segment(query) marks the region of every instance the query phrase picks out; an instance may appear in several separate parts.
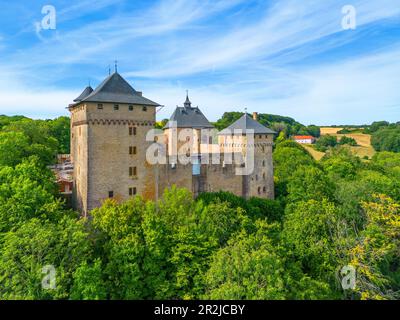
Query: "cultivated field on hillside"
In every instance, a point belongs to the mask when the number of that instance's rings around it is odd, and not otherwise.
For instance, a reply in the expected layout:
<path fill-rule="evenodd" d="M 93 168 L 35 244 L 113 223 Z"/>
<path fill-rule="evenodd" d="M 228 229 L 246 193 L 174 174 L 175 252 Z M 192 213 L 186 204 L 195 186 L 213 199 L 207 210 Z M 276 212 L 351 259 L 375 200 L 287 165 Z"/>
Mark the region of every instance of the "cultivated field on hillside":
<path fill-rule="evenodd" d="M 371 135 L 367 134 L 360 133 L 338 134 L 337 132 L 344 128 L 339 128 L 321 127 L 321 135 L 325 135 L 329 134 L 330 135 L 337 136 L 338 140 L 344 136 L 350 137 L 356 140 L 358 146 L 349 147 L 352 152 L 356 155 L 362 158 L 366 156 L 370 158 L 375 154 L 375 151 L 371 145 Z M 315 159 L 319 160 L 323 156 L 323 152 L 319 152 L 308 146 L 306 149 L 312 154 Z"/>
<path fill-rule="evenodd" d="M 303 144 L 305 145 L 301 145 L 313 156 L 314 159 L 319 160 L 326 154 L 323 152 L 318 151 L 314 149 L 311 145 Z"/>
<path fill-rule="evenodd" d="M 321 134 L 322 135 L 326 135 L 328 134 L 333 135 L 337 133 L 339 131 L 343 129 L 344 128 L 336 128 L 326 127 L 322 127 L 320 128 Z"/>

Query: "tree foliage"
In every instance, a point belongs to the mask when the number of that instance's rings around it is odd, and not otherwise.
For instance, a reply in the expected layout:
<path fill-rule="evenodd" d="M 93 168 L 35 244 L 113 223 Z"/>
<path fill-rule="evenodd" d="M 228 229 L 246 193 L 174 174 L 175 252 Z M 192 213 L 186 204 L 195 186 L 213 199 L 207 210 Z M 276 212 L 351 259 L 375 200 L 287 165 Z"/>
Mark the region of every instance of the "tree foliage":
<path fill-rule="evenodd" d="M 43 164 L 51 164 L 55 162 L 57 154 L 61 154 L 69 153 L 70 145 L 70 123 L 68 117 L 60 117 L 53 120 L 34 120 L 27 118 L 18 116 L 14 117 L 10 117 L 0 116 L 0 166 L 14 166 L 31 156 L 37 156 Z"/>
<path fill-rule="evenodd" d="M 336 136 L 328 135 L 323 135 L 317 140 L 315 144 L 315 148 L 319 151 L 320 151 L 324 152 L 328 150 L 328 148 L 335 147 L 338 143 L 337 138 Z"/>
<path fill-rule="evenodd" d="M 384 127 L 379 129 L 372 134 L 371 143 L 375 150 L 379 151 L 400 152 L 400 126 L 395 126 L 393 127 Z"/>
<path fill-rule="evenodd" d="M 55 153 L 68 152 L 69 122 L 67 118 L 45 121 L 14 117 L 0 117 L 0 299 L 317 299 L 399 299 L 400 281 L 399 258 L 400 246 L 400 162 L 399 153 L 386 151 L 377 152 L 371 160 L 363 161 L 344 147 L 327 147 L 326 155 L 319 161 L 314 160 L 308 151 L 296 142 L 286 139 L 288 133 L 311 129 L 317 137 L 318 131 L 315 126 L 303 127 L 290 118 L 260 114 L 260 121 L 280 131 L 274 150 L 275 200 L 256 198 L 245 199 L 227 192 L 203 193 L 195 200 L 189 191 L 171 186 L 156 203 L 137 196 L 124 203 L 109 199 L 90 213 L 89 220 L 67 209 L 59 197 L 53 174 L 46 166 L 54 161 Z M 342 288 L 340 271 L 345 265 L 356 268 L 356 286 L 350 290 Z M 394 130 L 393 124 L 373 124 L 370 129 L 378 135 L 385 130 Z M 45 287 L 48 268 L 54 268 L 54 287 Z M 242 113 L 225 114 L 219 125 L 224 126 Z M 333 145 L 333 138 L 320 137 L 326 146 Z"/>

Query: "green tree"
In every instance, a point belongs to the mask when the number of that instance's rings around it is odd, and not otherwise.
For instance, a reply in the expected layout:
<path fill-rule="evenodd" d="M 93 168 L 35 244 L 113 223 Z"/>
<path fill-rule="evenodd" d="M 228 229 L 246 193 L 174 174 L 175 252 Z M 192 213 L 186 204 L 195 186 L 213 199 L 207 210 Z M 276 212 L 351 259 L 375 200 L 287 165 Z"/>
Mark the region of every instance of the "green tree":
<path fill-rule="evenodd" d="M 59 117 L 53 120 L 48 121 L 49 133 L 50 136 L 54 138 L 58 141 L 58 153 L 63 154 L 69 154 L 70 152 L 70 118 L 68 117 L 62 116 L 64 117 Z"/>
<path fill-rule="evenodd" d="M 390 125 L 389 122 L 385 121 L 375 121 L 377 122 L 373 122 L 370 126 L 368 126 L 364 129 L 364 133 L 369 134 L 373 133 L 377 131 L 382 128 L 387 127 Z"/>
<path fill-rule="evenodd" d="M 238 300 L 245 299 L 249 300 L 258 299 L 285 299 L 287 292 L 284 280 L 285 275 L 284 262 L 282 258 L 277 254 L 272 240 L 268 237 L 268 233 L 278 226 L 263 224 L 260 220 L 257 232 L 250 234 L 242 232 L 230 240 L 227 247 L 221 249 L 213 255 L 210 267 L 205 276 L 206 282 L 206 292 L 203 298 L 210 299 L 230 299 Z"/>
<path fill-rule="evenodd" d="M 337 267 L 339 263 L 336 244 L 338 239 L 337 235 L 340 230 L 340 222 L 335 205 L 325 199 L 319 200 L 314 200 L 302 201 L 291 204 L 287 206 L 282 236 L 289 250 L 297 260 L 301 261 L 303 271 L 307 272 L 312 278 L 322 280 L 330 284 L 333 291 L 336 283 L 335 277 Z"/>
<path fill-rule="evenodd" d="M 73 285 L 71 289 L 70 298 L 74 300 L 103 300 L 107 298 L 107 293 L 104 282 L 102 267 L 100 259 L 96 259 L 93 264 L 89 264 L 85 261 L 76 269 L 73 275 Z"/>
<path fill-rule="evenodd" d="M 113 200 L 106 201 L 103 206 L 91 212 L 93 218 L 92 223 L 93 230 L 96 234 L 95 243 L 96 250 L 104 261 L 104 275 L 107 280 L 106 286 L 110 299 L 144 299 L 146 291 L 144 286 L 143 275 L 141 268 L 145 247 L 141 230 L 141 226 L 142 212 L 145 207 L 143 200 L 137 197 L 130 201 L 119 205 Z"/>
<path fill-rule="evenodd" d="M 19 121 L 23 119 L 27 119 L 26 117 L 22 116 L 10 116 L 0 115 L 0 130 L 5 126 L 6 126 L 15 121 Z"/>
<path fill-rule="evenodd" d="M 398 299 L 400 287 L 400 269 L 399 265 L 400 253 L 400 205 L 384 195 L 379 195 L 371 202 L 363 202 L 363 207 L 367 217 L 367 224 L 365 228 L 361 233 L 356 245 L 350 251 L 350 260 L 349 264 L 356 268 L 356 287 L 354 291 L 359 295 L 361 299 Z"/>
<path fill-rule="evenodd" d="M 303 201 L 307 201 L 312 199 L 317 200 L 321 200 L 324 198 L 332 200 L 334 199 L 334 186 L 330 179 L 325 175 L 323 171 L 316 167 L 310 166 L 300 166 L 293 174 L 287 186 L 288 193 L 287 200 L 289 202 Z"/>
<path fill-rule="evenodd" d="M 14 166 L 21 162 L 28 154 L 29 146 L 29 141 L 27 137 L 23 133 L 17 132 L 0 132 L 0 166 Z"/>
<path fill-rule="evenodd" d="M 391 175 L 400 179 L 400 153 L 388 152 L 377 152 L 372 158 L 372 164 L 377 166 L 379 167 L 374 170 L 381 170 L 382 172 L 386 172 L 387 175 Z"/>
<path fill-rule="evenodd" d="M 313 125 L 308 125 L 310 126 L 303 127 L 295 134 L 302 135 L 310 135 L 314 137 L 319 138 L 321 134 L 320 129 L 320 127 Z"/>
<path fill-rule="evenodd" d="M 56 187 L 52 173 L 46 168 L 41 165 L 37 157 L 33 157 L 16 166 L 15 168 L 7 167 L 0 168 L 0 232 L 4 232 L 16 228 L 22 223 L 32 218 L 38 218 L 57 222 L 63 215 L 67 214 L 63 209 L 62 201 L 56 198 Z"/>
<path fill-rule="evenodd" d="M 321 164 L 323 169 L 326 173 L 332 180 L 342 179 L 354 179 L 357 172 L 362 166 L 359 157 L 354 156 L 349 149 L 341 147 L 331 148 L 325 155 L 321 160 L 320 164 Z"/>
<path fill-rule="evenodd" d="M 377 152 L 378 151 L 400 152 L 400 125 L 395 127 L 384 127 L 378 130 L 372 134 L 371 140 L 371 144 Z"/>
<path fill-rule="evenodd" d="M 34 218 L 24 223 L 16 230 L 5 233 L 2 239 L 0 259 L 0 299 L 68 299 L 72 282 L 72 276 L 78 266 L 90 256 L 90 247 L 87 234 L 82 223 L 78 222 L 74 218 L 64 217 L 56 223 L 44 222 L 38 218 Z M 42 274 L 44 266 L 53 266 L 55 270 L 55 288 L 47 288 L 42 286 L 42 282 L 46 274 Z"/>
<path fill-rule="evenodd" d="M 333 147 L 335 147 L 337 144 L 337 137 L 329 135 L 323 135 L 317 140 L 315 144 L 315 148 L 319 151 L 325 152 L 328 148 Z"/>
<path fill-rule="evenodd" d="M 355 139 L 350 137 L 344 136 L 342 137 L 341 137 L 338 143 L 340 145 L 344 145 L 357 146 L 357 143 Z"/>
<path fill-rule="evenodd" d="M 1 133 L 2 137 L 0 144 L 0 165 L 1 163 L 1 159 L 11 159 L 4 164 L 9 165 L 14 165 L 20 162 L 25 158 L 34 155 L 38 156 L 44 164 L 49 164 L 54 163 L 58 148 L 58 142 L 56 138 L 52 137 L 49 131 L 48 125 L 46 121 L 40 120 L 23 119 L 21 120 L 12 122 L 3 128 Z M 6 153 L 12 151 L 16 151 L 15 156 L 11 158 Z M 15 143 L 15 147 L 11 145 Z"/>
<path fill-rule="evenodd" d="M 277 198 L 281 198 L 287 196 L 287 184 L 293 174 L 300 166 L 305 165 L 315 166 L 316 165 L 315 161 L 309 153 L 299 144 L 290 140 L 286 140 L 281 143 L 277 144 L 273 154 L 274 167 L 275 181 L 275 187 Z"/>

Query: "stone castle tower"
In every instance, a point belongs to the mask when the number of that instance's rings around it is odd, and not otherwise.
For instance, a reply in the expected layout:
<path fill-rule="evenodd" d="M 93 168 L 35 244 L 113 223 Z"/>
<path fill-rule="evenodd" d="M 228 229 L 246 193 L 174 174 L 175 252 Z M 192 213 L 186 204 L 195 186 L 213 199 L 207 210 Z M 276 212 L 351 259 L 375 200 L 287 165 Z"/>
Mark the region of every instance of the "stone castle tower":
<path fill-rule="evenodd" d="M 252 149 L 254 170 L 248 175 L 238 175 L 237 172 L 244 164 L 228 163 L 224 157 L 217 163 L 197 163 L 193 162 L 182 164 L 175 161 L 152 165 L 147 162 L 146 153 L 153 141 L 146 141 L 146 136 L 150 130 L 154 128 L 156 108 L 160 105 L 142 96 L 141 92 L 136 91 L 117 71 L 109 76 L 94 90 L 89 85 L 69 107 L 71 114 L 71 160 L 74 166 L 73 181 L 73 200 L 75 208 L 85 215 L 93 209 L 100 206 L 103 200 L 110 198 L 123 201 L 138 194 L 147 199 L 156 200 L 164 189 L 174 185 L 187 188 L 196 196 L 202 192 L 228 191 L 246 198 L 254 197 L 274 198 L 272 150 L 274 132 L 257 122 L 256 113 L 252 119 L 246 114 L 229 127 L 211 137 L 211 130 L 216 131 L 198 107 L 192 107 L 188 95 L 183 107 L 177 107 L 165 128 L 161 137 L 166 146 L 167 157 L 170 159 L 177 155 L 176 150 L 199 160 L 202 156 L 230 152 L 246 157 L 246 152 Z M 175 141 L 178 148 L 170 148 L 173 130 L 184 139 Z M 204 131 L 208 132 L 204 138 Z"/>
<path fill-rule="evenodd" d="M 260 124 L 257 120 L 257 113 L 253 113 L 253 119 L 246 112 L 241 118 L 219 133 L 219 143 L 223 152 L 227 149 L 233 153 L 241 153 L 245 159 L 247 153 L 250 149 L 254 154 L 252 161 L 253 168 L 248 175 L 243 176 L 242 194 L 244 198 L 257 197 L 274 199 L 274 178 L 272 156 L 273 139 L 275 132 L 268 128 Z"/>
<path fill-rule="evenodd" d="M 119 73 L 115 72 L 104 80 L 95 90 L 89 87 L 68 107 L 71 113 L 71 160 L 74 165 L 74 184 L 73 195 L 75 206 L 79 211 L 85 214 L 92 209 L 100 206 L 103 200 L 110 197 L 125 200 L 134 195 L 139 194 L 143 195 L 154 194 L 154 182 L 153 169 L 146 165 L 146 150 L 151 142 L 146 142 L 147 131 L 155 126 L 155 109 L 158 104 L 142 96 L 142 93 L 135 90 L 123 79 Z"/>

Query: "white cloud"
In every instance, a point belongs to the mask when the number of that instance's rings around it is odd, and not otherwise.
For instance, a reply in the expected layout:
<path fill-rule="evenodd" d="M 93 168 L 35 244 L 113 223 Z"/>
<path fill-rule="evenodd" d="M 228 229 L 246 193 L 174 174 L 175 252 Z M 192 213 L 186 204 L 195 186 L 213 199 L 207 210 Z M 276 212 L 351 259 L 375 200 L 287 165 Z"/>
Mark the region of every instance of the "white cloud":
<path fill-rule="evenodd" d="M 257 75 L 233 84 L 221 84 L 208 87 L 201 86 L 189 88 L 192 102 L 200 107 L 211 120 L 215 120 L 221 116 L 223 112 L 232 111 L 243 111 L 245 107 L 253 111 L 291 116 L 297 120 L 306 124 L 314 123 L 323 125 L 338 124 L 363 124 L 378 120 L 388 120 L 394 122 L 400 120 L 400 92 L 398 88 L 400 69 L 400 47 L 395 47 L 376 54 L 372 54 L 335 63 L 307 67 L 300 70 L 276 70 L 272 81 L 274 85 L 270 86 L 267 79 L 257 79 Z M 159 101 L 163 101 L 167 106 L 164 110 L 160 111 L 159 118 L 169 117 L 177 103 L 182 104 L 184 97 L 184 87 L 180 84 L 169 86 L 162 82 L 158 87 L 153 85 L 154 89 L 144 93 Z M 290 87 L 291 93 L 283 96 L 280 91 Z"/>
<path fill-rule="evenodd" d="M 271 59 L 274 55 L 306 45 L 335 33 L 342 32 L 341 23 L 341 6 L 336 0 L 318 1 L 308 1 L 308 5 L 298 1 L 290 0 L 275 2 L 273 7 L 266 10 L 264 17 L 259 21 L 251 22 L 246 25 L 240 25 L 228 32 L 202 35 L 204 37 L 183 39 L 182 47 L 189 50 L 173 51 L 173 55 L 161 54 L 156 68 L 150 68 L 129 73 L 133 76 L 158 77 L 169 77 L 194 74 L 215 68 L 220 69 L 231 67 L 239 62 L 252 60 L 257 61 L 261 59 Z M 360 0 L 353 2 L 358 11 L 357 27 L 361 28 L 365 24 L 386 18 L 400 15 L 400 8 L 398 1 L 386 0 L 375 2 Z M 277 65 L 280 61 L 279 57 L 271 60 Z M 316 53 L 310 50 L 309 52 L 303 52 L 303 56 Z M 330 45 L 318 49 L 321 51 L 329 49 Z M 329 44 L 336 47 L 342 43 L 338 42 Z M 342 42 L 348 41 L 347 37 L 343 38 Z"/>
<path fill-rule="evenodd" d="M 310 69 L 304 73 L 304 79 L 310 83 L 309 88 L 302 93 L 286 99 L 271 101 L 270 106 L 277 109 L 283 107 L 298 119 L 306 123 L 312 121 L 322 124 L 344 124 L 348 122 L 363 124 L 378 120 L 388 120 L 394 122 L 400 120 L 400 92 L 398 88 L 400 69 L 400 47 L 382 53 L 369 55 L 361 58 Z"/>
<path fill-rule="evenodd" d="M 51 38 L 46 39 L 42 33 L 41 37 L 43 41 L 27 50 L 17 53 L 11 57 L 11 63 L 17 63 L 29 56 L 29 65 L 25 65 L 26 68 L 36 68 L 52 64 L 58 64 L 69 65 L 77 63 L 95 63 L 100 64 L 110 60 L 110 57 L 126 57 L 126 60 L 132 59 L 132 54 L 137 55 L 141 51 L 132 51 L 138 46 L 142 49 L 146 48 L 147 39 L 153 37 L 162 37 L 167 33 L 173 32 L 204 18 L 209 17 L 221 11 L 234 6 L 246 0 L 193 1 L 177 0 L 162 0 L 142 11 L 123 12 L 103 20 L 91 22 L 69 31 L 57 31 Z M 75 5 L 69 10 L 73 12 L 79 12 L 79 6 Z M 68 10 L 64 8 L 62 16 L 66 19 Z M 103 1 L 105 5 L 111 5 L 110 1 Z M 90 8 L 86 0 L 85 7 Z M 96 55 L 96 62 L 92 60 Z"/>

